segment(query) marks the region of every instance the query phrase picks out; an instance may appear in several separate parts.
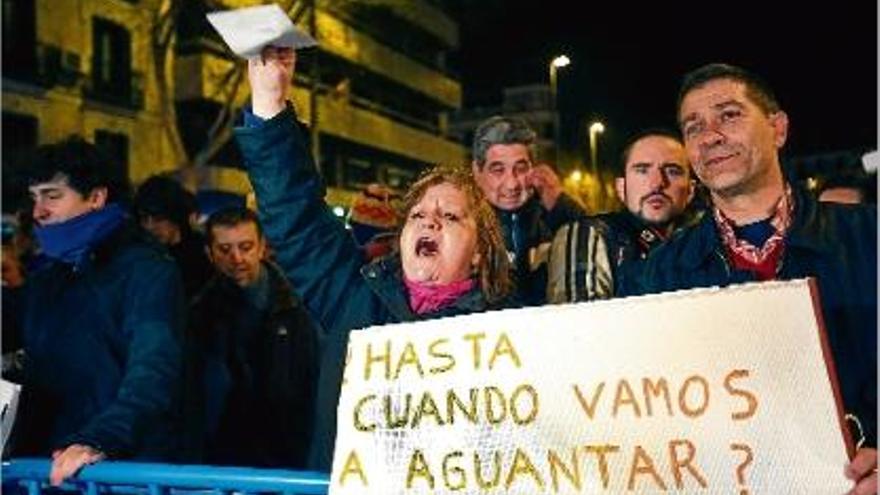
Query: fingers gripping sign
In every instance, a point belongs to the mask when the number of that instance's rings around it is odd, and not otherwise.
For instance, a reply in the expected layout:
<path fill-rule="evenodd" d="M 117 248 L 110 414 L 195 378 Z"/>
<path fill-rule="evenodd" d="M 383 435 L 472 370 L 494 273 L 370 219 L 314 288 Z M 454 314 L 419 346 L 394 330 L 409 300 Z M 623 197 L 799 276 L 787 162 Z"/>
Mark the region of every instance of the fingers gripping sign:
<path fill-rule="evenodd" d="M 877 450 L 873 448 L 862 448 L 857 451 L 856 455 L 852 461 L 846 468 L 845 475 L 854 482 L 854 487 L 850 493 L 857 495 L 872 495 L 878 493 L 878 476 L 877 472 L 878 460 Z"/>

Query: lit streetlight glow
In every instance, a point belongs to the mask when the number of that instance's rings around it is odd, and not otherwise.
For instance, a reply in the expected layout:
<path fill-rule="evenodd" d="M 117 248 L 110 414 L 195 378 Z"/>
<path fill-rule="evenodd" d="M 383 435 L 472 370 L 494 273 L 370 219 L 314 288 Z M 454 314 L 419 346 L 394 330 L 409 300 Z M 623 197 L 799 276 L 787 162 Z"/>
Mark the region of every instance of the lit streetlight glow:
<path fill-rule="evenodd" d="M 590 165 L 594 174 L 598 174 L 597 147 L 597 135 L 604 132 L 605 128 L 601 122 L 597 121 L 591 124 L 589 128 L 589 134 L 590 156 L 591 161 Z"/>
<path fill-rule="evenodd" d="M 570 58 L 565 55 L 560 55 L 551 60 L 551 65 L 557 67 L 564 67 L 570 64 Z"/>
<path fill-rule="evenodd" d="M 560 129 L 557 95 L 557 69 L 568 66 L 572 61 L 565 54 L 554 57 L 549 64 L 549 75 L 550 87 L 553 109 L 555 114 L 554 121 L 554 133 L 555 155 L 554 159 L 558 162 L 559 158 L 559 149 Z"/>

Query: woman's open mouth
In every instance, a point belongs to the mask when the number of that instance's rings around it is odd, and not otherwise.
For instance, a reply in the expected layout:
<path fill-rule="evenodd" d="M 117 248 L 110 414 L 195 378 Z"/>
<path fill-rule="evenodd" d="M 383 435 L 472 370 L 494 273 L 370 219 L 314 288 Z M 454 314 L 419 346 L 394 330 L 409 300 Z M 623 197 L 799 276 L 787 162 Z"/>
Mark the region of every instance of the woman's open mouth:
<path fill-rule="evenodd" d="M 438 253 L 439 249 L 437 241 L 433 239 L 426 237 L 421 237 L 416 241 L 415 251 L 417 256 L 423 256 L 430 257 L 434 256 Z"/>

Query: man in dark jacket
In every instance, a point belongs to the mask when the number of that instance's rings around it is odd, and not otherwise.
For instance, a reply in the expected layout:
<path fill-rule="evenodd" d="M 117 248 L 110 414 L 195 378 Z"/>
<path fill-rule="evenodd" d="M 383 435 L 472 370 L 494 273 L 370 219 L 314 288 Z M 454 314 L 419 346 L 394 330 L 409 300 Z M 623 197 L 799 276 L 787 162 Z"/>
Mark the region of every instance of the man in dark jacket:
<path fill-rule="evenodd" d="M 666 240 L 675 230 L 692 221 L 694 215 L 686 210 L 694 194 L 695 184 L 683 145 L 678 137 L 669 131 L 656 129 L 642 132 L 630 139 L 622 154 L 619 175 L 615 181 L 616 191 L 625 208 L 619 211 L 584 218 L 561 227 L 554 238 L 548 265 L 547 301 L 553 303 L 578 302 L 612 297 L 638 275 L 649 252 Z"/>
<path fill-rule="evenodd" d="M 547 256 L 556 229 L 585 215 L 581 206 L 562 191 L 561 184 L 554 171 L 546 164 L 537 165 L 535 145 L 536 135 L 526 122 L 518 118 L 495 116 L 484 121 L 474 133 L 472 170 L 476 181 L 495 210 L 502 228 L 521 303 L 528 305 L 539 305 L 545 302 L 547 275 Z"/>
<path fill-rule="evenodd" d="M 317 333 L 307 312 L 292 291 L 280 269 L 265 259 L 266 243 L 255 212 L 237 207 L 218 211 L 211 215 L 206 226 L 210 257 L 218 272 L 196 297 L 192 304 L 190 325 L 195 352 L 189 371 L 187 400 L 194 408 L 187 413 L 196 415 L 197 428 L 202 434 L 204 461 L 208 463 L 268 467 L 304 468 L 311 433 L 317 368 Z"/>
<path fill-rule="evenodd" d="M 13 455 L 53 456 L 50 480 L 57 485 L 85 465 L 107 457 L 167 460 L 175 453 L 176 419 L 180 365 L 180 336 L 184 314 L 180 277 L 174 262 L 140 232 L 116 202 L 115 191 L 108 175 L 114 168 L 91 144 L 77 138 L 38 148 L 28 169 L 36 237 L 51 263 L 29 277 L 22 322 L 25 356 L 23 395 L 13 438 Z"/>
<path fill-rule="evenodd" d="M 134 208 L 141 226 L 165 246 L 177 263 L 183 279 L 185 295 L 188 303 L 213 274 L 214 270 L 206 256 L 204 236 L 191 228 L 197 211 L 195 196 L 172 178 L 160 175 L 149 177 L 139 188 L 134 199 Z"/>
<path fill-rule="evenodd" d="M 818 283 L 822 312 L 836 366 L 844 407 L 852 423 L 854 434 L 864 445 L 845 473 L 858 484 L 858 493 L 876 493 L 877 387 L 877 208 L 820 203 L 786 183 L 777 153 L 786 141 L 789 121 L 769 87 L 758 77 L 742 69 L 722 64 L 712 64 L 693 71 L 685 77 L 679 94 L 678 117 L 691 163 L 698 177 L 710 191 L 712 207 L 699 224 L 682 232 L 651 254 L 646 268 L 642 292 L 656 292 L 696 287 L 721 286 L 750 281 L 815 277 Z"/>

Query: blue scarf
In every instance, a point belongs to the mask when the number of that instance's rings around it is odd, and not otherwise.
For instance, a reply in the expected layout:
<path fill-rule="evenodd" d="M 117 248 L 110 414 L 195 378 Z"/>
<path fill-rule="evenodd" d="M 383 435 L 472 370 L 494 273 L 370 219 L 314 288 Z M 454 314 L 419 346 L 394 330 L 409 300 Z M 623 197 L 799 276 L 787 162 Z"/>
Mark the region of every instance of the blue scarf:
<path fill-rule="evenodd" d="M 73 218 L 63 222 L 36 227 L 34 231 L 37 239 L 44 253 L 51 258 L 73 265 L 78 268 L 95 246 L 105 239 L 125 221 L 127 217 L 125 210 L 115 203 L 111 203 L 102 208 Z"/>

